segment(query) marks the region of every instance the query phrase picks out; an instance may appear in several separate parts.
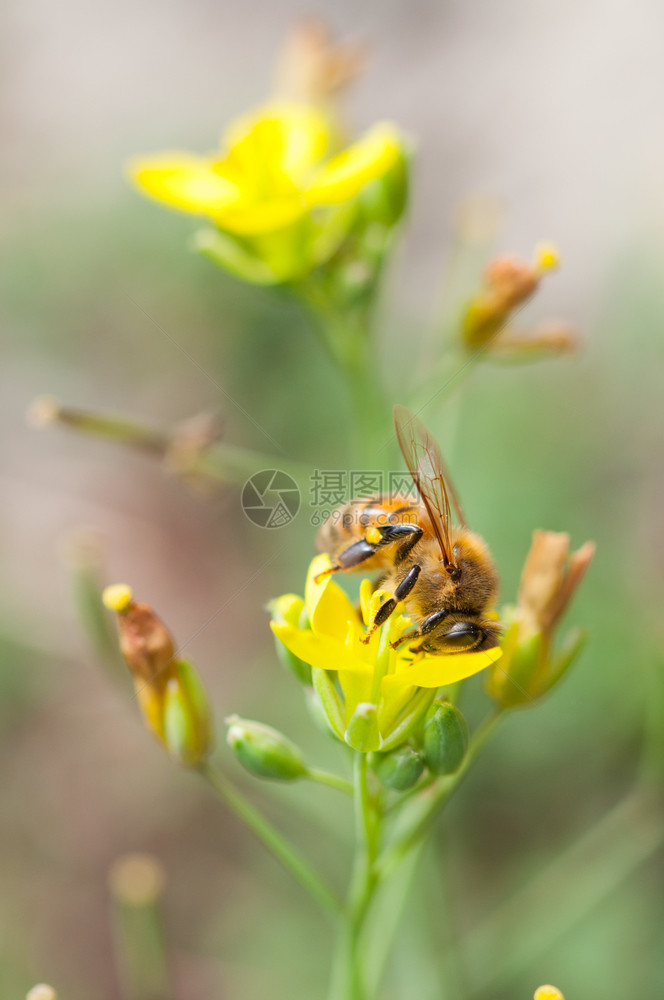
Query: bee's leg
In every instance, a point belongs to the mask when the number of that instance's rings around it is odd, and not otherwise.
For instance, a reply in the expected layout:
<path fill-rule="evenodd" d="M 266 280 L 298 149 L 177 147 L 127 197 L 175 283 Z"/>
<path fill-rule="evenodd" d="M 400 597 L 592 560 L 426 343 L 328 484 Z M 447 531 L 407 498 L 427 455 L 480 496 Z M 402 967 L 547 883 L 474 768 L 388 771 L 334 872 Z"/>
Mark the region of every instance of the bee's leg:
<path fill-rule="evenodd" d="M 359 566 L 374 555 L 378 546 L 365 540 L 362 540 L 354 543 L 344 550 L 336 557 L 336 561 L 327 569 L 320 573 L 315 578 L 316 584 L 326 577 L 340 571 L 351 570 Z"/>
<path fill-rule="evenodd" d="M 356 569 L 364 562 L 371 558 L 379 549 L 402 538 L 406 539 L 398 548 L 394 564 L 399 564 L 421 537 L 423 532 L 419 526 L 399 523 L 378 526 L 374 525 L 367 529 L 365 538 L 352 544 L 338 555 L 334 564 L 316 576 L 317 583 L 326 577 L 340 571 Z"/>
<path fill-rule="evenodd" d="M 399 545 L 395 557 L 395 565 L 402 563 L 406 557 L 420 540 L 423 534 L 423 529 L 418 525 L 405 524 L 392 526 L 402 528 L 400 535 L 405 536 L 405 540 Z"/>
<path fill-rule="evenodd" d="M 379 525 L 372 525 L 366 532 L 366 539 L 378 548 L 385 546 L 394 542 L 401 541 L 395 555 L 395 565 L 399 565 L 421 538 L 424 530 L 418 525 L 397 522 L 393 524 Z"/>
<path fill-rule="evenodd" d="M 435 612 L 428 617 L 424 621 L 416 631 L 407 633 L 390 645 L 395 649 L 404 642 L 422 638 L 432 631 L 448 616 L 449 612 L 443 609 Z M 421 651 L 421 647 L 414 650 L 416 652 Z"/>
<path fill-rule="evenodd" d="M 371 637 L 375 632 L 392 614 L 400 602 L 405 599 L 412 590 L 419 577 L 421 570 L 420 565 L 415 565 L 409 571 L 395 589 L 393 597 L 390 598 L 381 605 L 375 615 L 367 631 L 366 636 L 361 640 L 365 645 L 370 641 Z"/>

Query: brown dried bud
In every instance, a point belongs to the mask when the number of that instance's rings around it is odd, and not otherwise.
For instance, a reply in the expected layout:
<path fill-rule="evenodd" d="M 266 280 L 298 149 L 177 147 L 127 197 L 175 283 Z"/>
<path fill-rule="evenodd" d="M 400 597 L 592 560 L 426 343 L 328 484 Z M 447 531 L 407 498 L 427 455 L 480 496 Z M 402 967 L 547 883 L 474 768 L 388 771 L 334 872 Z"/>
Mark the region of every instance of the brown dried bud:
<path fill-rule="evenodd" d="M 495 360 L 512 362 L 537 360 L 571 353 L 578 350 L 581 340 L 578 330 L 573 326 L 560 320 L 550 320 L 524 331 L 514 331 L 510 327 L 500 331 L 491 345 L 491 355 Z"/>
<path fill-rule="evenodd" d="M 224 430 L 224 425 L 218 413 L 203 412 L 192 417 L 179 424 L 172 436 L 167 446 L 164 458 L 166 466 L 175 473 L 185 475 L 194 471 L 199 460 L 213 445 L 222 439 Z"/>
<path fill-rule="evenodd" d="M 110 609 L 117 611 L 120 634 L 120 645 L 121 651 L 135 679 L 149 684 L 156 680 L 173 662 L 175 654 L 173 639 L 168 629 L 157 615 L 151 606 L 134 602 L 130 588 L 122 584 L 116 584 L 106 588 L 103 595 L 104 604 Z"/>
<path fill-rule="evenodd" d="M 119 615 L 120 647 L 123 655 L 135 677 L 150 683 L 166 669 L 173 660 L 175 652 L 172 636 L 164 624 L 149 605 L 136 603 L 132 603 L 127 610 Z"/>
<path fill-rule="evenodd" d="M 595 553 L 595 543 L 587 542 L 573 554 L 569 552 L 570 536 L 566 533 L 559 533 L 538 530 L 533 533 L 533 540 L 523 569 L 517 601 L 517 608 L 524 627 L 532 631 L 550 635 L 563 614 L 580 583 Z"/>
<path fill-rule="evenodd" d="M 501 255 L 491 260 L 484 273 L 484 287 L 470 302 L 463 319 L 463 333 L 466 343 L 473 348 L 482 347 L 492 339 L 497 337 L 507 322 L 513 309 L 531 296 L 539 285 L 540 273 L 537 267 L 508 255 Z"/>
<path fill-rule="evenodd" d="M 487 267 L 484 274 L 484 280 L 487 287 L 487 292 L 493 297 L 495 302 L 504 310 L 512 309 L 533 294 L 539 283 L 540 275 L 533 265 L 511 255 L 500 255 L 492 260 Z"/>
<path fill-rule="evenodd" d="M 278 60 L 276 72 L 276 89 L 280 95 L 291 100 L 314 104 L 324 102 L 352 83 L 363 71 L 366 61 L 366 51 L 361 48 L 336 43 L 328 26 L 320 19 L 311 17 L 300 20 L 289 33 Z"/>
<path fill-rule="evenodd" d="M 585 643 L 586 635 L 580 629 L 573 630 L 566 636 L 558 654 L 554 648 L 554 632 L 594 555 L 595 544 L 587 541 L 577 552 L 569 553 L 569 534 L 535 530 L 531 547 L 523 569 L 516 607 L 507 611 L 510 622 L 503 639 L 503 658 L 487 672 L 487 692 L 496 702 L 506 708 L 532 703 L 550 691 L 566 673 Z"/>

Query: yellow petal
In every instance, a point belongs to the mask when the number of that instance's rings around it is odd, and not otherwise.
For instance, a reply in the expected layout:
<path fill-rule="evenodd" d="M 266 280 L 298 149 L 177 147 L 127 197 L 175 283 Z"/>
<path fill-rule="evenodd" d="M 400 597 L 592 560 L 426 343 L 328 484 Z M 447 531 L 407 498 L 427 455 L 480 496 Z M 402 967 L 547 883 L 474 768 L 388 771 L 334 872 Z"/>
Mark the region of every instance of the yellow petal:
<path fill-rule="evenodd" d="M 297 626 L 302 611 L 304 606 L 304 602 L 302 598 L 294 594 L 286 594 L 270 601 L 268 607 L 273 619 L 277 622 Z"/>
<path fill-rule="evenodd" d="M 308 210 L 306 205 L 299 195 L 295 194 L 285 198 L 275 198 L 271 200 L 249 201 L 236 201 L 214 212 L 212 216 L 217 224 L 224 230 L 239 236 L 254 236 L 285 228 L 304 216 Z"/>
<path fill-rule="evenodd" d="M 389 124 L 378 124 L 371 129 L 357 142 L 340 154 L 332 158 L 316 173 L 312 182 L 306 190 L 306 197 L 310 205 L 337 204 L 354 198 L 367 183 L 384 175 L 398 160 L 402 155 L 402 144 L 397 130 Z"/>
<path fill-rule="evenodd" d="M 387 695 L 400 687 L 412 686 L 430 688 L 443 687 L 471 676 L 487 668 L 502 656 L 502 651 L 499 647 L 484 651 L 435 656 L 426 655 L 412 665 L 387 676 L 383 680 L 383 687 Z"/>
<path fill-rule="evenodd" d="M 564 1000 L 562 992 L 554 986 L 550 985 L 545 985 L 538 987 L 534 994 L 534 1000 Z"/>
<path fill-rule="evenodd" d="M 345 642 L 325 635 L 315 634 L 311 631 L 271 622 L 272 631 L 293 654 L 313 667 L 325 670 L 343 671 L 349 673 L 360 673 L 370 677 L 372 673 L 371 665 L 362 658 L 362 648 L 358 642 L 358 651 L 354 652 L 346 646 Z"/>
<path fill-rule="evenodd" d="M 257 157 L 281 171 L 293 180 L 301 180 L 312 167 L 325 155 L 330 139 L 330 125 L 326 116 L 320 111 L 310 106 L 286 102 L 272 102 L 242 116 L 230 125 L 224 137 L 225 143 L 231 152 L 240 156 L 243 164 L 248 170 L 253 170 Z"/>
<path fill-rule="evenodd" d="M 369 626 L 371 622 L 371 600 L 374 590 L 374 584 L 370 579 L 365 578 L 361 581 L 360 588 L 360 604 L 362 617 L 365 626 Z"/>
<path fill-rule="evenodd" d="M 141 711 L 145 722 L 159 740 L 164 741 L 163 696 L 163 685 L 147 683 L 143 681 L 135 681 L 134 686 Z"/>
<path fill-rule="evenodd" d="M 186 153 L 174 152 L 131 161 L 128 168 L 130 177 L 142 192 L 159 201 L 180 210 L 197 214 L 213 216 L 239 200 L 240 192 L 237 185 L 215 171 L 212 160 Z"/>
<path fill-rule="evenodd" d="M 310 565 L 305 588 L 305 601 L 313 632 L 332 636 L 344 642 L 351 626 L 359 636 L 360 625 L 357 613 L 346 594 L 337 586 L 329 575 L 319 582 L 315 580 L 316 576 L 331 566 L 330 559 L 326 554 L 321 554 L 313 559 Z"/>

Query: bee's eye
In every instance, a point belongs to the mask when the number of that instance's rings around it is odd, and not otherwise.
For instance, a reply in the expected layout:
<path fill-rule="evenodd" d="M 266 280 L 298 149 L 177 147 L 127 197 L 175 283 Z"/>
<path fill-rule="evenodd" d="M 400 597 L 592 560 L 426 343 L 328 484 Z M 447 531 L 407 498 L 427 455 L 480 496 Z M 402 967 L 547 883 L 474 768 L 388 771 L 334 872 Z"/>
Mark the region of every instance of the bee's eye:
<path fill-rule="evenodd" d="M 481 636 L 481 629 L 475 624 L 468 622 L 458 622 L 453 625 L 445 635 L 444 640 L 445 647 L 452 651 L 457 651 L 470 650 L 476 646 Z"/>

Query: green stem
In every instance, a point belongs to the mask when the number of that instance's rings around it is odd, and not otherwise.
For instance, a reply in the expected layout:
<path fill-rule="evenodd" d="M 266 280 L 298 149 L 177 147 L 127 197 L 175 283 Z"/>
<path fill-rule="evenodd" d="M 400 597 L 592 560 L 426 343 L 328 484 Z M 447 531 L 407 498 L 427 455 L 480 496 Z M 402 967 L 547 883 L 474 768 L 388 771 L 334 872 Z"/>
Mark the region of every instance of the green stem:
<path fill-rule="evenodd" d="M 374 855 L 372 866 L 372 885 L 367 904 L 367 910 L 377 891 L 390 886 L 397 876 L 401 874 L 401 883 L 399 908 L 402 908 L 411 882 L 417 869 L 416 859 L 420 858 L 425 836 L 438 813 L 454 792 L 470 768 L 493 731 L 502 713 L 497 711 L 489 716 L 475 734 L 462 765 L 454 776 L 426 781 L 411 793 L 407 793 L 398 800 L 397 807 L 402 812 L 394 841 L 378 858 Z M 397 928 L 398 918 L 385 912 L 375 913 L 377 907 L 373 905 L 374 916 L 368 952 L 370 995 L 377 991 L 389 952 L 390 942 Z M 346 1000 L 344 993 L 332 993 L 332 1000 Z M 355 1000 L 355 995 L 349 992 L 348 997 Z M 364 995 L 359 992 L 358 997 L 365 1000 Z"/>
<path fill-rule="evenodd" d="M 187 473 L 222 482 L 242 486 L 248 478 L 258 471 L 275 468 L 287 473 L 295 480 L 304 496 L 309 488 L 311 473 L 310 468 L 279 455 L 271 455 L 223 442 L 218 442 L 196 459 Z"/>
<path fill-rule="evenodd" d="M 111 621 L 111 617 L 102 600 L 103 585 L 102 580 L 104 571 L 101 547 L 95 538 L 88 532 L 80 531 L 72 541 L 67 555 L 70 568 L 72 589 L 79 617 L 92 649 L 100 661 L 107 669 L 112 678 L 129 690 L 130 676 L 118 647 L 117 627 Z"/>
<path fill-rule="evenodd" d="M 170 434 L 146 426 L 129 419 L 63 406 L 51 400 L 37 401 L 33 410 L 34 422 L 40 426 L 58 424 L 77 431 L 140 450 L 168 462 L 177 441 L 177 432 Z M 304 493 L 308 487 L 310 470 L 288 459 L 247 449 L 221 441 L 216 442 L 192 452 L 186 467 L 178 470 L 184 475 L 243 486 L 247 479 L 257 471 L 277 467 L 294 478 Z"/>
<path fill-rule="evenodd" d="M 423 842 L 411 852 L 391 878 L 380 880 L 377 884 L 377 897 L 372 907 L 369 920 L 366 962 L 369 997 L 377 994 L 388 961 L 393 947 L 393 941 L 405 911 L 412 885 L 420 863 L 424 847 Z"/>
<path fill-rule="evenodd" d="M 377 878 L 374 865 L 379 833 L 379 820 L 368 788 L 367 755 L 357 751 L 354 760 L 354 773 L 356 840 L 354 865 L 344 918 L 340 927 L 338 946 L 333 968 L 330 1000 L 367 1000 L 361 941 L 368 910 L 377 884 Z"/>
<path fill-rule="evenodd" d="M 307 777 L 311 780 L 318 783 L 335 789 L 351 796 L 355 793 L 353 783 L 338 775 L 316 768 L 308 768 Z"/>
<path fill-rule="evenodd" d="M 162 911 L 163 874 L 152 858 L 139 855 L 119 859 L 111 870 L 109 879 L 113 904 L 112 915 L 112 930 L 116 965 L 124 1000 L 173 1000 L 175 993 L 171 965 L 165 940 Z"/>
<path fill-rule="evenodd" d="M 451 797 L 459 786 L 504 713 L 497 711 L 487 717 L 473 738 L 459 770 L 453 775 L 438 780 L 424 789 L 414 800 L 405 814 L 405 818 L 394 840 L 377 862 L 377 872 L 379 877 L 387 876 L 396 869 L 408 854 L 423 838 L 441 809 Z"/>
<path fill-rule="evenodd" d="M 46 427 L 56 423 L 73 430 L 118 443 L 125 444 L 137 449 L 161 456 L 165 453 L 169 443 L 169 437 L 160 431 L 137 423 L 129 419 L 61 405 L 57 401 L 50 398 L 40 398 L 32 405 L 29 416 L 33 424 L 38 427 Z"/>
<path fill-rule="evenodd" d="M 242 794 L 226 777 L 208 764 L 202 764 L 198 770 L 217 795 L 242 821 L 248 825 L 265 846 L 293 876 L 320 906 L 333 918 L 338 917 L 341 911 L 341 904 L 335 894 L 308 862 L 300 856 L 298 852 Z"/>
<path fill-rule="evenodd" d="M 341 311 L 328 290 L 311 282 L 299 286 L 294 292 L 309 313 L 314 328 L 324 349 L 344 378 L 349 396 L 352 426 L 352 446 L 353 460 L 358 463 L 376 462 L 376 452 L 386 443 L 380 429 L 384 428 L 388 406 L 378 378 L 376 359 L 372 353 L 371 325 L 373 302 L 365 303 L 362 308 Z"/>
<path fill-rule="evenodd" d="M 421 414 L 425 409 L 439 407 L 443 401 L 448 402 L 454 393 L 459 393 L 481 360 L 486 349 L 486 346 L 472 352 L 457 348 L 451 349 L 444 354 L 439 365 L 435 367 L 428 377 L 418 388 L 412 397 L 410 405 L 416 413 Z M 428 415 L 423 415 L 426 422 Z"/>

